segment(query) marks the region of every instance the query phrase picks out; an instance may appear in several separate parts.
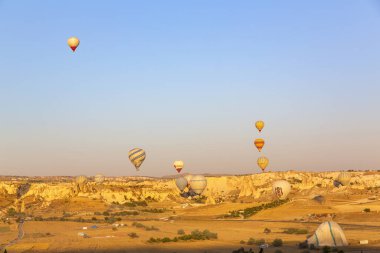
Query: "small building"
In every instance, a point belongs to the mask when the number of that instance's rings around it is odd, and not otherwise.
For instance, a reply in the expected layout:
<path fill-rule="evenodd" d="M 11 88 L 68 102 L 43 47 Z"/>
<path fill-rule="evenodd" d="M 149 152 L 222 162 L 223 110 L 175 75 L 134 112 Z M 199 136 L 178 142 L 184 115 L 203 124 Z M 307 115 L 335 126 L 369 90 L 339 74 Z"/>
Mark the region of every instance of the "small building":
<path fill-rule="evenodd" d="M 82 227 L 82 230 L 87 230 L 89 228 L 87 227 Z"/>

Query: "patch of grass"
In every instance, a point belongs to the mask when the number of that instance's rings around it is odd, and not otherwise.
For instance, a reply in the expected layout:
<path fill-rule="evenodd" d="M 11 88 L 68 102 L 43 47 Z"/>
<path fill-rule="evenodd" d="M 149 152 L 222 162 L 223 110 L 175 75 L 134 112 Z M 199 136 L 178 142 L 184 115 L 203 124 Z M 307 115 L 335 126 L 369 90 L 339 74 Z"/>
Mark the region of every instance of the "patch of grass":
<path fill-rule="evenodd" d="M 192 231 L 191 234 L 187 234 L 177 237 L 171 238 L 167 237 L 161 238 L 151 238 L 146 242 L 151 243 L 165 243 L 183 241 L 187 241 L 206 240 L 210 240 L 217 239 L 218 237 L 217 233 L 213 233 L 206 229 L 206 230 L 203 231 L 197 230 Z"/>
<path fill-rule="evenodd" d="M 308 230 L 306 229 L 289 228 L 288 228 L 284 230 L 283 233 L 288 234 L 308 234 Z"/>
<path fill-rule="evenodd" d="M 0 233 L 3 233 L 10 232 L 10 227 L 6 226 L 7 227 L 0 227 Z"/>
<path fill-rule="evenodd" d="M 141 223 L 137 222 L 133 222 L 132 225 L 133 226 L 137 228 L 143 228 L 147 231 L 159 231 L 159 228 L 152 226 L 147 226 Z"/>
<path fill-rule="evenodd" d="M 268 209 L 277 207 L 282 205 L 288 202 L 290 200 L 288 199 L 284 200 L 278 200 L 268 203 L 260 205 L 262 206 L 257 206 L 240 210 L 230 211 L 229 214 L 224 215 L 223 218 L 227 218 L 240 217 L 240 215 L 243 215 L 244 218 L 247 218 L 252 216 L 256 214 L 261 211 Z"/>
<path fill-rule="evenodd" d="M 142 212 L 157 213 L 163 213 L 167 210 L 165 208 L 161 209 L 163 208 L 158 209 L 156 208 L 152 209 L 145 209 L 141 210 Z"/>
<path fill-rule="evenodd" d="M 283 243 L 282 239 L 277 239 L 279 238 L 275 239 L 274 240 L 272 243 L 273 246 L 276 247 L 280 247 L 284 244 Z"/>
<path fill-rule="evenodd" d="M 148 205 L 146 201 L 130 201 L 132 202 L 127 202 L 123 204 L 124 206 L 131 207 L 136 207 L 138 206 L 147 207 Z"/>
<path fill-rule="evenodd" d="M 119 212 L 111 213 L 111 216 L 134 216 L 139 215 L 139 212 L 137 211 L 121 211 L 123 212 Z"/>

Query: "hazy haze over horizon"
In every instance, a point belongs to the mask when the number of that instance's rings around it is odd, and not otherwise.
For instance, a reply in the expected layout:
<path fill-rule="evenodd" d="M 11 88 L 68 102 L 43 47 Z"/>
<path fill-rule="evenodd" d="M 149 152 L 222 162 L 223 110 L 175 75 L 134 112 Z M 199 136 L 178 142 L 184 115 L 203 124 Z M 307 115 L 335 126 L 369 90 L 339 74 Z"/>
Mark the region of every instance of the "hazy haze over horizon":
<path fill-rule="evenodd" d="M 100 1 L 75 1 L 53 2 L 0 0 L 0 175 L 70 175 L 87 174 L 160 176 L 174 174 L 173 161 L 180 159 L 185 162 L 184 173 L 245 174 L 259 171 L 255 161 L 260 155 L 251 143 L 259 136 L 267 141 L 262 153 L 270 159 L 268 170 L 298 170 L 380 169 L 380 5 L 373 1 L 264 1 L 260 2 L 246 1 L 115 1 L 111 3 Z M 146 150 L 147 158 L 138 174 L 128 159 L 128 151 L 136 146 Z M 72 53 L 65 42 L 71 36 L 76 36 L 82 41 L 76 53 Z M 254 128 L 254 121 L 263 119 L 267 123 L 262 135 Z"/>

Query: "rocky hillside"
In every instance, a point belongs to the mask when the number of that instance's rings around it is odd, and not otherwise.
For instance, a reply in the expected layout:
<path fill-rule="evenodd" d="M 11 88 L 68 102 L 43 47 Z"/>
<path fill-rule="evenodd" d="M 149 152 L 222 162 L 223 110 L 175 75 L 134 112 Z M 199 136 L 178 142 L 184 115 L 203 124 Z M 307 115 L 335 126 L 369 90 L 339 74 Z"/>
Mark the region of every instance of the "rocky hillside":
<path fill-rule="evenodd" d="M 48 207 L 54 200 L 68 200 L 73 197 L 82 197 L 102 201 L 107 204 L 117 203 L 121 204 L 132 201 L 153 201 L 160 202 L 168 200 L 178 202 L 183 201 L 173 179 L 129 178 L 122 180 L 116 178 L 107 180 L 100 184 L 91 181 L 77 184 L 74 180 L 64 180 L 60 182 L 56 180 L 37 182 L 29 178 L 23 178 L 19 180 L 12 180 L 3 176 L 0 183 L 0 199 L 12 200 L 21 212 L 27 205 L 38 205 L 42 207 Z M 247 198 L 262 201 L 270 200 L 272 193 L 272 184 L 275 180 L 284 179 L 291 183 L 292 189 L 291 196 L 311 198 L 319 194 L 323 195 L 333 193 L 364 192 L 376 194 L 380 188 L 380 172 L 351 172 L 351 180 L 348 186 L 334 187 L 334 181 L 340 172 L 330 172 L 314 173 L 289 171 L 285 172 L 268 173 L 237 176 L 207 176 L 208 185 L 203 194 L 207 199 L 205 204 L 211 204 Z"/>

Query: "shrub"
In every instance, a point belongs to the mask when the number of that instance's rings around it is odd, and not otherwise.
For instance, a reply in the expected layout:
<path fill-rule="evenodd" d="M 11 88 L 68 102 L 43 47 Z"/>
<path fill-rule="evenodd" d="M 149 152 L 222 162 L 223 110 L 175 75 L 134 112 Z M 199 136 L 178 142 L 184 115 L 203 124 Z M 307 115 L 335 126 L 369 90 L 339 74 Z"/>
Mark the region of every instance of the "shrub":
<path fill-rule="evenodd" d="M 253 238 L 249 238 L 248 242 L 246 243 L 249 245 L 254 245 L 256 242 L 257 241 Z"/>
<path fill-rule="evenodd" d="M 103 213 L 104 216 L 109 216 L 110 215 L 109 212 L 105 211 Z"/>
<path fill-rule="evenodd" d="M 136 238 L 140 237 L 136 234 L 138 233 L 133 232 L 131 233 L 129 233 L 128 236 L 133 239 Z"/>
<path fill-rule="evenodd" d="M 15 216 L 17 213 L 15 209 L 13 208 L 9 208 L 7 211 L 7 215 L 11 217 Z"/>
<path fill-rule="evenodd" d="M 92 217 L 92 221 L 96 221 L 98 219 L 96 217 Z"/>
<path fill-rule="evenodd" d="M 274 241 L 272 243 L 273 246 L 276 247 L 280 247 L 284 244 L 283 243 L 282 239 L 274 239 Z"/>
<path fill-rule="evenodd" d="M 265 244 L 265 239 L 258 239 L 260 240 L 256 240 L 255 244 L 256 242 L 256 245 L 260 245 Z"/>
<path fill-rule="evenodd" d="M 161 240 L 164 244 L 165 243 L 171 242 L 171 239 L 167 237 L 165 237 Z"/>
<path fill-rule="evenodd" d="M 241 239 L 240 244 L 245 244 L 246 243 L 243 239 L 242 241 Z"/>
<path fill-rule="evenodd" d="M 177 232 L 178 235 L 184 235 L 185 233 L 186 232 L 182 229 L 179 229 Z"/>
<path fill-rule="evenodd" d="M 314 244 L 310 244 L 309 249 L 312 250 L 316 250 L 316 248 Z"/>
<path fill-rule="evenodd" d="M 115 227 L 112 228 L 113 231 L 117 231 L 118 229 Z"/>
<path fill-rule="evenodd" d="M 308 234 L 308 230 L 306 229 L 289 228 L 288 228 L 287 229 L 283 231 L 283 233 L 290 234 Z"/>
<path fill-rule="evenodd" d="M 331 252 L 331 248 L 327 246 L 326 246 L 322 248 L 322 252 L 325 253 L 330 253 Z"/>
<path fill-rule="evenodd" d="M 370 208 L 365 208 L 363 211 L 368 213 L 369 212 L 371 211 Z"/>
<path fill-rule="evenodd" d="M 284 253 L 280 250 L 278 249 L 273 252 L 275 253 Z"/>
<path fill-rule="evenodd" d="M 264 231 L 264 233 L 268 234 L 272 232 L 271 231 L 269 228 L 265 228 Z"/>

